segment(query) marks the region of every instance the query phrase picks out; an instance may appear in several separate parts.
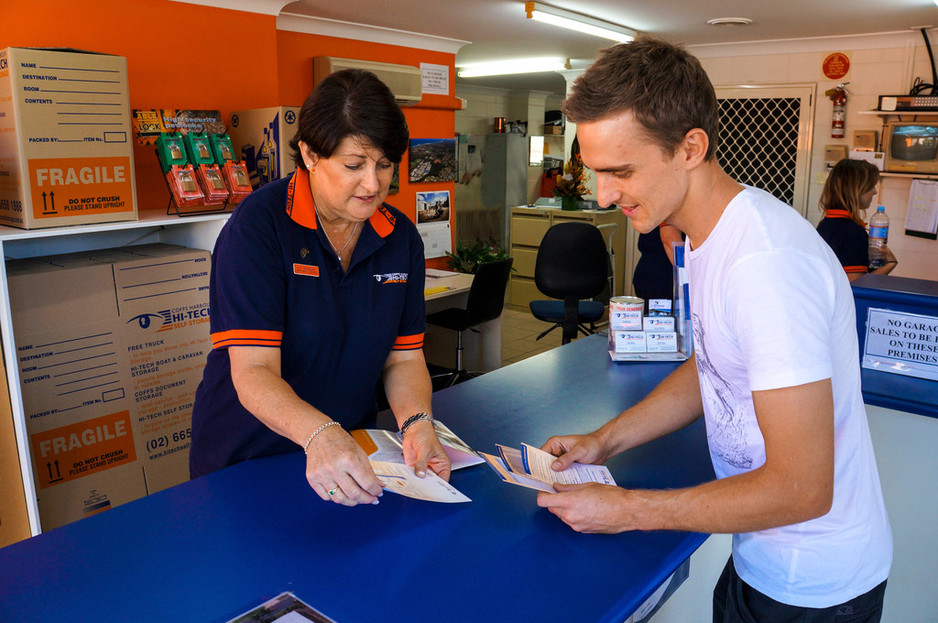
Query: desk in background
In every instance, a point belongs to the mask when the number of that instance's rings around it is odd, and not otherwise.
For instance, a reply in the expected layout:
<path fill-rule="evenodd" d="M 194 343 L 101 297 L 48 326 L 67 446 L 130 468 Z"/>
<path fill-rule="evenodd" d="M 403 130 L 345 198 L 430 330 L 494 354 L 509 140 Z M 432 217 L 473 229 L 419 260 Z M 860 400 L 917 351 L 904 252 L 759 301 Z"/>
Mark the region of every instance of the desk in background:
<path fill-rule="evenodd" d="M 449 621 L 599 621 L 621 623 L 704 542 L 706 535 L 672 532 L 579 535 L 535 503 L 536 492 L 502 483 L 485 464 L 454 472 L 451 482 L 474 500 L 466 504 L 436 504 L 385 494 L 379 505 L 348 508 L 321 501 L 305 483 L 302 452 L 244 462 L 0 550 L 0 621 L 185 621 L 223 622 L 281 592 L 289 590 L 340 623 Z M 434 394 L 434 412 L 473 447 L 491 452 L 496 444 L 542 443 L 551 434 L 590 431 L 640 399 L 677 365 L 673 363 L 610 363 L 603 336 L 592 336 Z M 620 485 L 638 487 L 681 487 L 713 478 L 702 421 L 681 431 L 615 458 L 607 464 Z"/>
<path fill-rule="evenodd" d="M 501 318 L 477 325 L 478 333 L 471 331 L 463 332 L 463 360 L 467 370 L 488 372 L 501 367 Z M 465 307 L 474 276 L 470 274 L 438 270 L 428 269 L 425 287 L 426 312 L 428 314 L 452 307 Z M 454 368 L 456 363 L 456 332 L 427 324 L 424 351 L 428 362 L 444 368 Z"/>

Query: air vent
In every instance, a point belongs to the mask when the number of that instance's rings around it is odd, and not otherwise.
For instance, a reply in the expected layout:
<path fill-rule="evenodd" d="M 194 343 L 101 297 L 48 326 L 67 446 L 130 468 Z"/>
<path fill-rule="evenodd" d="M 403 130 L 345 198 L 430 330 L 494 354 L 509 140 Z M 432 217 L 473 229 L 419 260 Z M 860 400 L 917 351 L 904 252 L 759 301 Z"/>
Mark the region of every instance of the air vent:
<path fill-rule="evenodd" d="M 422 80 L 420 68 L 413 66 L 370 61 L 322 56 L 318 56 L 313 59 L 314 86 L 326 77 L 332 73 L 346 69 L 362 69 L 372 72 L 389 87 L 396 100 L 402 105 L 418 103 L 422 97 Z"/>

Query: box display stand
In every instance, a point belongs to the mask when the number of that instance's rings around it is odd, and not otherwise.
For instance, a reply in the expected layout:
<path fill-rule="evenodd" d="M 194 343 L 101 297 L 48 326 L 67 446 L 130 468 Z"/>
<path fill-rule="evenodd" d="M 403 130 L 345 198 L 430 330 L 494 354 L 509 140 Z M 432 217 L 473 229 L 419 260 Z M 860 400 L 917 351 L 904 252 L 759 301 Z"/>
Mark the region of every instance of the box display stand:
<path fill-rule="evenodd" d="M 173 196 L 168 179 L 164 175 L 164 182 L 169 193 L 169 199 L 166 210 L 166 216 L 172 216 L 185 217 L 209 214 L 218 214 L 232 211 L 236 204 L 230 202 L 230 194 L 224 202 L 215 204 L 203 204 L 185 207 L 178 205 Z M 158 149 L 155 153 L 159 156 Z"/>
<path fill-rule="evenodd" d="M 217 204 L 203 204 L 189 207 L 193 209 L 182 208 L 176 202 L 170 193 L 170 196 L 166 211 L 167 216 L 172 216 L 185 217 L 209 214 L 219 214 L 232 211 L 237 204 L 233 204 L 227 199 L 223 203 Z"/>

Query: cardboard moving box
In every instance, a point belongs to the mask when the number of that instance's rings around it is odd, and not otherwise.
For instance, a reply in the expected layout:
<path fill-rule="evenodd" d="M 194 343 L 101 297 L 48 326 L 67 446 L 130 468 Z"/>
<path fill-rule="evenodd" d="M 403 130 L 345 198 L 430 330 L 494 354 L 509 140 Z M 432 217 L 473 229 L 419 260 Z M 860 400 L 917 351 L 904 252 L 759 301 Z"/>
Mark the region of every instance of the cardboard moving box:
<path fill-rule="evenodd" d="M 208 288 L 210 252 L 166 245 L 146 245 L 8 262 L 8 277 L 22 393 L 42 528 L 47 530 L 187 480 L 191 409 L 207 353 L 210 349 Z"/>
<path fill-rule="evenodd" d="M 137 213 L 126 58 L 100 54 L 20 48 L 0 49 L 0 224 L 30 229 L 137 219 Z"/>
<path fill-rule="evenodd" d="M 289 145 L 296 133 L 299 107 L 273 107 L 269 108 L 232 112 L 229 132 L 235 152 L 246 164 L 252 185 L 255 189 L 272 181 L 291 175 L 295 169 L 292 150 Z"/>
<path fill-rule="evenodd" d="M 0 374 L 3 380 L 0 390 L 0 547 L 28 538 L 31 534 L 14 427 L 8 387 L 6 383 L 6 372 L 3 360 L 0 356 Z"/>

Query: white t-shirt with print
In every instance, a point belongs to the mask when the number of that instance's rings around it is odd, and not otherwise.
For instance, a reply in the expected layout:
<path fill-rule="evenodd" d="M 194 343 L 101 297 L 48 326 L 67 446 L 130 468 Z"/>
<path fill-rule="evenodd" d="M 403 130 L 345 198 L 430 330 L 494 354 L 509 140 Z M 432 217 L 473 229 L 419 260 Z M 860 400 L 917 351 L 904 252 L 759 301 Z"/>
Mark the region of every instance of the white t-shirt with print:
<path fill-rule="evenodd" d="M 855 305 L 848 279 L 834 254 L 809 223 L 789 207 L 762 190 L 747 187 L 730 202 L 706 242 L 687 253 L 693 335 L 710 452 L 718 479 L 757 469 L 765 460 L 764 441 L 755 415 L 751 392 L 796 386 L 831 377 L 834 401 L 835 463 L 833 506 L 827 515 L 802 523 L 733 536 L 733 557 L 738 574 L 747 584 L 780 602 L 797 606 L 819 608 L 840 604 L 873 588 L 887 578 L 892 556 L 892 537 L 883 500 L 861 392 Z"/>

